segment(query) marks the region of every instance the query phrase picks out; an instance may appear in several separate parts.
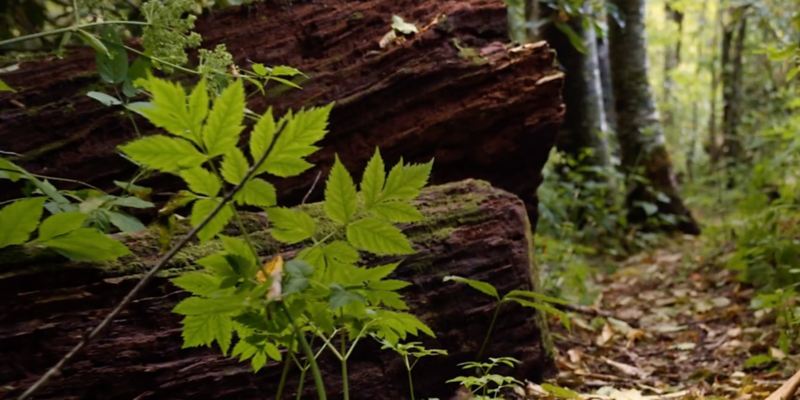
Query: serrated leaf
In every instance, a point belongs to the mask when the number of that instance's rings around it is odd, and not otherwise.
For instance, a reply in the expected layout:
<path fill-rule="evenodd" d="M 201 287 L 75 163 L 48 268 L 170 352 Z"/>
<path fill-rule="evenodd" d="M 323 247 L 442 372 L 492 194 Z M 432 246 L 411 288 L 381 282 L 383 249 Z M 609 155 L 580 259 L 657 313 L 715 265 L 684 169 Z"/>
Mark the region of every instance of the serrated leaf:
<path fill-rule="evenodd" d="M 277 203 L 276 190 L 273 185 L 259 178 L 252 178 L 236 193 L 235 198 L 236 202 L 239 204 L 249 205 L 259 207 L 272 207 Z"/>
<path fill-rule="evenodd" d="M 339 309 L 353 303 L 367 303 L 363 296 L 353 291 L 349 291 L 338 285 L 333 285 L 331 288 L 331 294 L 329 300 L 329 307 L 334 310 Z"/>
<path fill-rule="evenodd" d="M 233 212 L 229 206 L 224 206 L 218 213 L 206 226 L 197 233 L 197 237 L 203 242 L 210 240 L 218 234 L 228 223 L 233 216 Z M 219 199 L 198 199 L 193 205 L 190 218 L 190 221 L 193 227 L 197 226 L 216 208 L 220 201 Z"/>
<path fill-rule="evenodd" d="M 232 336 L 232 331 L 233 325 L 230 316 L 215 314 L 210 315 L 192 315 L 186 316 L 183 320 L 183 329 L 182 336 L 184 341 L 183 348 L 202 346 L 210 346 L 215 340 L 225 355 L 230 347 Z"/>
<path fill-rule="evenodd" d="M 193 315 L 232 315 L 240 312 L 245 304 L 245 297 L 242 295 L 230 295 L 218 297 L 208 298 L 194 296 L 186 298 L 177 304 L 172 311 L 177 314 L 188 316 Z"/>
<path fill-rule="evenodd" d="M 124 244 L 93 228 L 81 228 L 70 231 L 66 234 L 39 242 L 64 256 L 75 261 L 102 261 L 113 260 L 122 256 L 130 254 L 129 250 Z"/>
<path fill-rule="evenodd" d="M 412 205 L 408 203 L 395 201 L 386 201 L 375 204 L 370 211 L 375 215 L 394 223 L 400 223 L 415 222 L 424 219 L 424 216 Z"/>
<path fill-rule="evenodd" d="M 42 213 L 44 208 L 45 198 L 39 197 L 18 200 L 0 209 L 0 244 L 0 248 L 20 244 L 27 242 L 31 234 L 39 224 Z"/>
<path fill-rule="evenodd" d="M 193 137 L 197 138 L 197 143 L 201 142 L 203 123 L 209 112 L 209 99 L 206 79 L 202 78 L 192 91 L 188 99 L 189 127 Z"/>
<path fill-rule="evenodd" d="M 127 143 L 119 148 L 122 152 L 136 162 L 148 168 L 158 170 L 164 172 L 177 172 L 181 170 L 200 166 L 206 160 L 206 156 L 202 154 L 190 143 L 184 140 L 176 138 L 172 138 L 162 135 L 152 135 Z"/>
<path fill-rule="evenodd" d="M 224 155 L 221 169 L 221 173 L 226 182 L 235 185 L 237 185 L 243 181 L 246 176 L 250 166 L 243 153 L 238 148 L 234 148 Z"/>
<path fill-rule="evenodd" d="M 264 154 L 272 143 L 276 132 L 276 126 L 271 107 L 259 118 L 250 135 L 249 148 L 251 156 L 254 162 L 259 160 Z M 267 171 L 263 163 L 257 172 L 260 173 Z"/>
<path fill-rule="evenodd" d="M 410 254 L 414 252 L 409 241 L 401 231 L 389 223 L 375 218 L 365 218 L 348 225 L 346 231 L 348 242 L 356 248 L 360 250 L 367 251 L 377 255 L 395 255 Z"/>
<path fill-rule="evenodd" d="M 65 234 L 82 227 L 88 216 L 80 212 L 65 212 L 50 216 L 43 221 L 39 227 L 39 231 L 38 240 L 46 240 Z"/>
<path fill-rule="evenodd" d="M 208 296 L 220 289 L 220 284 L 221 280 L 219 277 L 203 272 L 194 271 L 185 273 L 171 280 L 178 287 L 187 291 L 195 295 Z"/>
<path fill-rule="evenodd" d="M 311 238 L 316 231 L 316 223 L 309 215 L 302 211 L 288 208 L 275 207 L 271 208 L 267 211 L 269 220 L 271 225 L 271 234 L 277 240 L 285 243 L 292 244 L 300 242 Z"/>
<path fill-rule="evenodd" d="M 424 164 L 414 164 L 404 165 L 402 160 L 392 168 L 387 178 L 382 196 L 383 200 L 391 201 L 394 200 L 414 200 L 419 194 L 421 189 L 426 185 L 429 178 L 432 166 L 432 161 Z"/>
<path fill-rule="evenodd" d="M 451 275 L 443 278 L 443 281 L 446 282 L 451 281 L 466 284 L 472 288 L 482 293 L 495 298 L 495 299 L 500 300 L 499 294 L 496 288 L 492 285 L 486 282 L 481 281 L 462 277 L 458 276 Z"/>
<path fill-rule="evenodd" d="M 312 166 L 304 158 L 319 149 L 314 144 L 323 138 L 327 132 L 328 117 L 333 104 L 323 107 L 319 107 L 302 110 L 293 115 L 289 114 L 284 117 L 285 127 L 276 140 L 272 149 L 264 164 L 264 170 L 279 177 L 287 177 L 300 174 Z"/>
<path fill-rule="evenodd" d="M 337 154 L 326 184 L 325 195 L 324 210 L 330 219 L 342 225 L 346 225 L 351 219 L 355 213 L 357 204 L 356 188 L 352 178 L 349 173 L 339 159 Z"/>
<path fill-rule="evenodd" d="M 218 196 L 222 185 L 218 177 L 206 169 L 199 167 L 194 168 L 181 171 L 179 175 L 187 184 L 190 190 L 195 193 L 212 197 Z"/>
<path fill-rule="evenodd" d="M 192 116 L 187 108 L 187 98 L 184 88 L 178 83 L 165 80 L 150 76 L 142 81 L 144 87 L 151 93 L 151 102 L 140 102 L 128 104 L 127 108 L 143 116 L 155 126 L 165 129 L 171 134 L 185 138 L 198 145 L 202 142 Z"/>
<path fill-rule="evenodd" d="M 375 153 L 369 161 L 365 169 L 360 186 L 361 192 L 364 199 L 365 207 L 368 209 L 380 200 L 381 193 L 383 189 L 386 175 L 384 162 L 378 149 L 376 148 Z"/>
<path fill-rule="evenodd" d="M 203 142 L 208 155 L 212 157 L 225 154 L 235 148 L 244 127 L 242 124 L 244 116 L 245 103 L 244 90 L 242 82 L 237 80 L 224 89 L 216 99 L 206 122 L 203 132 Z"/>

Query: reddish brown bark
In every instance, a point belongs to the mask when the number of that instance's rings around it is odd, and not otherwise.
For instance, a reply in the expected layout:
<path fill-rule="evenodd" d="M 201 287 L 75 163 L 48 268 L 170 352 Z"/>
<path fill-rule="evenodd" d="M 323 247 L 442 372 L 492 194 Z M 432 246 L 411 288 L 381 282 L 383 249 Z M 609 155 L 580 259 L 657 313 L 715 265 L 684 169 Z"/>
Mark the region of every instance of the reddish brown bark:
<path fill-rule="evenodd" d="M 493 301 L 461 285 L 441 282 L 444 276 L 454 274 L 490 281 L 503 293 L 513 289 L 535 287 L 538 273 L 533 267 L 530 248 L 531 232 L 523 203 L 515 196 L 480 181 L 470 180 L 426 189 L 418 202 L 422 212 L 428 217 L 426 221 L 404 227 L 418 253 L 404 259 L 395 276 L 413 283 L 404 293 L 414 313 L 432 327 L 438 337 L 425 340 L 427 347 L 447 349 L 450 356 L 424 359 L 414 370 L 417 393 L 449 399 L 456 388 L 443 382 L 461 373 L 456 364 L 473 359 L 484 337 L 494 306 Z M 186 295 L 161 275 L 113 323 L 105 335 L 87 347 L 82 354 L 38 394 L 40 399 L 273 399 L 281 367 L 271 364 L 255 375 L 248 366 L 208 349 L 181 349 L 179 317 L 169 310 Z M 63 262 L 58 259 L 7 257 L 0 253 L 0 302 L 3 308 L 0 318 L 0 396 L 17 394 L 67 351 L 87 329 L 95 325 L 135 283 L 141 270 L 128 259 L 113 266 Z M 553 366 L 538 322 L 538 315 L 531 310 L 504 305 L 486 356 L 514 356 L 523 363 L 511 373 L 521 379 L 537 380 L 552 371 Z M 350 363 L 352 399 L 407 399 L 405 370 L 399 357 L 367 341 Z M 127 241 L 138 255 L 149 261 L 155 258 L 155 238 L 145 235 Z M 325 359 L 323 368 L 330 398 L 339 398 L 338 365 Z M 175 274 L 186 266 L 185 262 L 175 261 L 164 275 Z M 293 370 L 286 399 L 296 386 L 298 376 Z M 303 398 L 314 398 L 311 381 Z M 191 254 L 203 252 L 196 248 L 184 250 Z"/>
<path fill-rule="evenodd" d="M 270 104 L 280 110 L 337 101 L 331 117 L 331 132 L 313 161 L 322 166 L 329 166 L 336 151 L 352 169 L 361 169 L 377 145 L 391 162 L 401 157 L 422 161 L 436 156 L 433 180 L 438 183 L 477 176 L 521 196 L 535 217 L 534 192 L 541 179 L 540 173 L 563 115 L 561 96 L 562 76 L 553 66 L 553 53 L 542 43 L 512 50 L 507 47 L 506 11 L 502 0 L 374 0 L 359 2 L 343 0 L 316 0 L 287 6 L 265 3 L 223 11 L 201 18 L 198 24 L 207 48 L 225 42 L 241 64 L 247 66 L 249 61 L 296 66 L 310 76 L 302 91 L 291 91 L 274 98 L 254 97 L 249 107 L 260 112 Z M 1 76 L 19 92 L 0 95 L 0 149 L 23 154 L 22 164 L 36 172 L 79 179 L 107 187 L 112 179 L 128 179 L 134 171 L 131 164 L 116 154 L 116 146 L 134 137 L 130 124 L 118 109 L 109 109 L 84 95 L 97 81 L 90 51 L 80 51 L 65 59 L 21 64 L 21 69 Z M 382 50 L 378 42 L 389 29 L 392 15 L 397 14 L 420 27 L 420 33 L 402 43 Z M 277 188 L 285 201 L 298 201 L 318 172 L 314 170 L 298 178 L 280 181 Z M 482 58 L 464 57 L 456 45 L 476 50 Z M 152 183 L 163 188 L 171 188 L 163 179 Z"/>

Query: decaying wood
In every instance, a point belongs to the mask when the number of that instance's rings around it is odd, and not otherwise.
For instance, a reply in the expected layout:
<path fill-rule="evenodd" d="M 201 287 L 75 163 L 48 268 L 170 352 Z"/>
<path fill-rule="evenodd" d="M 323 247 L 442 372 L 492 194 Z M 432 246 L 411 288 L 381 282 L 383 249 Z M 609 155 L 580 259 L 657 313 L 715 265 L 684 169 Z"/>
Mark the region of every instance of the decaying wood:
<path fill-rule="evenodd" d="M 524 205 L 517 197 L 481 181 L 470 180 L 426 189 L 418 202 L 427 219 L 423 222 L 403 227 L 412 240 L 417 253 L 401 260 L 396 276 L 414 283 L 404 292 L 413 312 L 431 326 L 438 337 L 424 340 L 429 347 L 447 349 L 451 356 L 422 360 L 415 370 L 417 392 L 446 399 L 456 389 L 443 383 L 460 372 L 456 364 L 473 358 L 483 339 L 493 308 L 492 302 L 461 285 L 442 283 L 443 276 L 454 274 L 490 281 L 503 292 L 513 289 L 535 287 L 537 272 L 533 267 L 530 250 L 531 233 Z M 210 251 L 213 245 L 188 247 L 109 328 L 107 335 L 92 344 L 36 397 L 44 399 L 100 398 L 107 399 L 160 399 L 183 398 L 224 399 L 260 399 L 273 398 L 281 368 L 272 364 L 256 375 L 250 372 L 249 366 L 207 349 L 181 349 L 179 317 L 169 311 L 186 294 L 172 285 L 167 278 L 191 266 L 190 261 Z M 0 275 L 0 357 L 0 397 L 4 391 L 18 394 L 101 319 L 138 279 L 142 272 L 141 261 L 126 260 L 108 266 L 64 262 L 57 259 L 15 258 L 19 261 L 3 259 Z M 537 315 L 529 310 L 509 306 L 501 313 L 494 338 L 488 349 L 488 356 L 513 356 L 524 361 L 512 374 L 535 381 L 551 371 L 552 363 L 547 352 L 547 337 L 540 328 Z M 379 351 L 376 344 L 366 344 L 356 355 L 350 366 L 353 394 L 355 399 L 398 399 L 407 397 L 402 362 L 396 355 Z M 155 237 L 142 235 L 127 240 L 138 256 L 146 260 L 157 257 Z M 332 399 L 336 397 L 339 370 L 328 358 L 322 362 Z M 265 257 L 283 250 L 265 238 L 258 242 Z M 295 373 L 288 387 L 297 387 Z M 314 397 L 310 389 L 304 398 Z"/>
<path fill-rule="evenodd" d="M 561 98 L 562 74 L 553 67 L 553 53 L 544 42 L 517 48 L 508 44 L 505 3 L 501 0 L 374 0 L 357 2 L 346 0 L 315 0 L 283 5 L 270 2 L 222 11 L 201 18 L 197 25 L 209 48 L 225 42 L 242 66 L 258 61 L 268 65 L 289 64 L 309 74 L 302 91 L 287 91 L 276 97 L 253 97 L 249 107 L 259 112 L 272 105 L 278 111 L 335 101 L 329 136 L 313 160 L 324 169 L 330 165 L 335 151 L 354 170 L 360 170 L 377 146 L 391 163 L 402 156 L 414 162 L 436 157 L 433 181 L 444 182 L 473 177 L 485 179 L 522 197 L 535 221 L 535 190 L 541 180 L 540 173 L 564 113 Z M 20 163 L 36 172 L 79 179 L 108 188 L 112 179 L 128 179 L 134 172 L 133 166 L 116 153 L 116 146 L 134 137 L 132 126 L 120 109 L 110 109 L 85 96 L 87 90 L 100 89 L 91 52 L 84 49 L 63 60 L 23 63 L 18 70 L 1 76 L 19 92 L 0 95 L 0 149 L 23 154 Z M 419 33 L 382 48 L 379 44 L 396 13 L 420 28 Z M 318 170 L 312 170 L 300 177 L 278 182 L 279 195 L 288 202 L 299 202 Z M 148 182 L 163 189 L 175 186 L 166 179 Z M 153 132 L 141 120 L 145 133 Z"/>

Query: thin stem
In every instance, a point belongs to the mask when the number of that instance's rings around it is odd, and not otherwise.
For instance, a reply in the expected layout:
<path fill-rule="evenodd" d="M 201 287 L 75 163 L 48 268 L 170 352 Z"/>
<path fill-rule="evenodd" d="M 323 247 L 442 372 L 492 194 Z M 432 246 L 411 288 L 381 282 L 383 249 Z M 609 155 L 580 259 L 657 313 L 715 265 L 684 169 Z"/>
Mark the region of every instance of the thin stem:
<path fill-rule="evenodd" d="M 343 357 L 340 362 L 341 368 L 342 382 L 343 400 L 350 400 L 349 391 L 349 385 L 347 365 L 347 358 Z M 345 353 L 347 349 L 347 343 L 346 332 L 341 336 L 340 351 L 341 353 Z"/>
<path fill-rule="evenodd" d="M 78 342 L 71 350 L 24 392 L 17 399 L 23 400 L 33 395 L 61 370 L 60 369 L 109 326 L 113 320 L 135 297 L 159 271 L 209 223 L 233 198 L 236 193 L 253 177 L 272 151 L 275 141 L 273 141 L 270 146 L 252 167 L 247 172 L 243 180 L 224 196 L 221 202 L 196 226 L 188 233 L 162 257 L 156 263 L 126 295 L 104 319 L 87 335 Z M 302 344 L 308 345 L 303 336 L 299 334 Z M 275 136 L 279 136 L 283 128 L 282 126 Z M 326 400 L 324 394 L 319 400 Z M 316 366 L 315 360 L 313 360 L 312 367 Z M 319 374 L 318 367 L 316 373 Z"/>
<path fill-rule="evenodd" d="M 488 329 L 485 337 L 479 351 L 476 356 L 476 360 L 480 360 L 483 356 L 492 334 L 499 314 L 500 309 L 503 303 L 499 301 L 496 307 L 493 315 Z"/>
<path fill-rule="evenodd" d="M 56 181 L 72 183 L 82 185 L 95 190 L 102 191 L 102 189 L 83 181 L 67 178 L 63 178 L 51 176 L 43 175 L 27 172 L 28 175 L 38 178 L 51 180 Z M 24 173 L 16 169 L 0 168 L 0 171 L 16 173 L 22 174 Z"/>
<path fill-rule="evenodd" d="M 408 355 L 404 355 L 404 361 L 407 371 L 407 375 L 409 387 L 409 391 L 410 397 L 411 400 L 415 400 L 415 396 L 413 383 L 412 372 L 411 372 L 413 367 L 409 364 L 408 357 Z"/>
<path fill-rule="evenodd" d="M 317 394 L 319 400 L 327 400 L 327 397 L 323 379 L 318 365 L 315 358 L 312 350 L 302 331 L 298 327 L 285 304 L 281 303 L 280 306 L 288 319 L 300 343 L 302 351 L 304 352 L 308 360 L 316 388 Z"/>
<path fill-rule="evenodd" d="M 308 368 L 303 368 L 302 370 L 301 368 L 301 373 L 299 378 L 298 387 L 296 394 L 296 400 L 301 400 L 305 382 L 306 374 L 307 374 Z"/>
<path fill-rule="evenodd" d="M 74 18 L 75 20 L 75 24 L 78 24 L 80 21 L 80 16 L 78 4 L 77 0 L 72 0 L 72 5 Z"/>
<path fill-rule="evenodd" d="M 9 45 L 34 39 L 69 32 L 75 32 L 82 29 L 98 26 L 109 25 L 134 25 L 145 26 L 150 24 L 146 22 L 136 21 L 113 20 L 111 21 L 103 21 L 81 24 L 75 25 L 68 27 L 35 33 L 1 41 L 0 42 L 0 47 Z"/>
<path fill-rule="evenodd" d="M 284 367 L 282 371 L 275 399 L 278 400 L 282 399 L 285 386 L 291 365 L 290 357 L 292 358 L 293 353 L 290 347 L 288 351 L 287 357 L 284 362 Z"/>

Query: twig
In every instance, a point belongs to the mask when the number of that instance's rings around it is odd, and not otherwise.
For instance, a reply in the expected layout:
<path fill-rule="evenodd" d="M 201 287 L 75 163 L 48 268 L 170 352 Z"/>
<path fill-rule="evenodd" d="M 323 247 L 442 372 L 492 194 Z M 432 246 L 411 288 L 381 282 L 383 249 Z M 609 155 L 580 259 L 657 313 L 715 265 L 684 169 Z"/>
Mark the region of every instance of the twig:
<path fill-rule="evenodd" d="M 18 400 L 27 399 L 40 389 L 68 362 L 110 325 L 112 321 L 134 298 L 146 285 L 160 269 L 164 267 L 176 254 L 228 204 L 236 193 L 252 178 L 271 152 L 275 142 L 274 140 L 260 158 L 247 172 L 243 180 L 224 196 L 221 202 L 210 212 L 208 216 L 189 232 L 158 261 L 127 294 L 107 316 L 87 335 L 79 342 L 63 357 L 23 393 L 19 396 Z M 279 135 L 283 129 L 282 126 L 275 136 Z"/>
<path fill-rule="evenodd" d="M 777 390 L 765 399 L 767 400 L 787 400 L 793 397 L 795 393 L 800 385 L 800 371 L 799 371 L 788 380 Z"/>
<path fill-rule="evenodd" d="M 308 191 L 303 198 L 301 204 L 306 204 L 307 201 L 310 196 L 313 192 L 321 176 L 322 172 L 320 171 L 319 170 L 311 186 Z"/>

